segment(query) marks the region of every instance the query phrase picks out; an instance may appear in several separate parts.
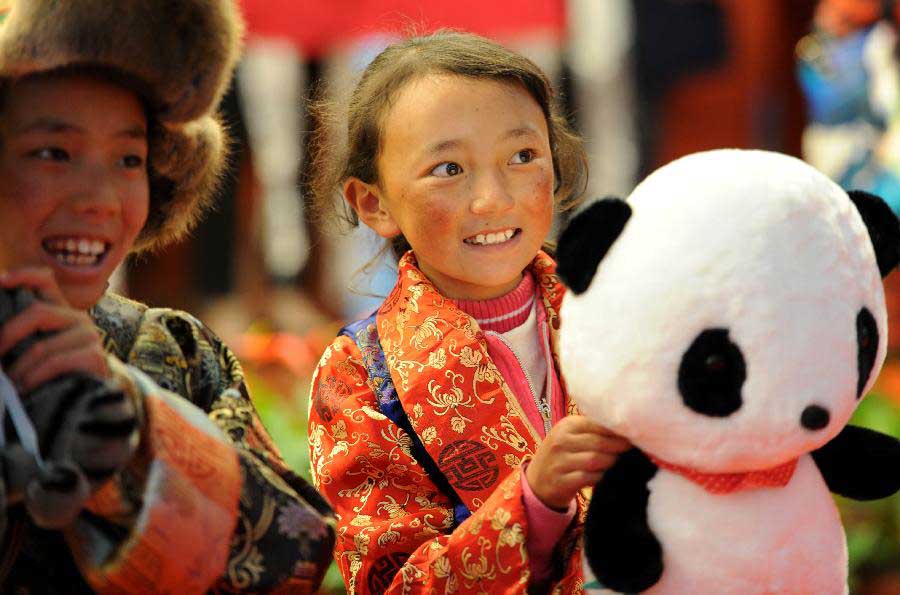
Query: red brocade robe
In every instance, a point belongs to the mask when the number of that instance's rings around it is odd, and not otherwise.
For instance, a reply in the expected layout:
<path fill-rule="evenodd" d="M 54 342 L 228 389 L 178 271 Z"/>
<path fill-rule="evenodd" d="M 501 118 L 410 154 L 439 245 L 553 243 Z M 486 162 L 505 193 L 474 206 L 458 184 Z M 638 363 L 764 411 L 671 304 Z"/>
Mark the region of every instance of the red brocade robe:
<path fill-rule="evenodd" d="M 454 529 L 453 506 L 412 455 L 410 436 L 381 412 L 357 343 L 349 336 L 339 336 L 324 352 L 312 381 L 309 430 L 313 482 L 337 510 L 338 526 L 335 556 L 350 593 L 521 593 L 529 587 L 529 557 L 526 547 L 528 526 L 521 485 L 522 464 L 535 454 L 540 438 L 491 359 L 483 335 L 474 320 L 441 295 L 417 267 L 414 255 L 410 252 L 400 260 L 398 282 L 377 313 L 376 326 L 387 367 L 405 413 L 426 450 L 472 514 Z M 552 583 L 540 590 L 555 593 L 580 592 L 583 581 L 579 538 L 585 505 L 579 495 L 577 514 L 554 551 Z M 558 313 L 563 291 L 552 259 L 541 251 L 530 265 L 549 321 L 551 349 L 556 370 Z M 565 395 L 567 412 L 577 412 Z"/>

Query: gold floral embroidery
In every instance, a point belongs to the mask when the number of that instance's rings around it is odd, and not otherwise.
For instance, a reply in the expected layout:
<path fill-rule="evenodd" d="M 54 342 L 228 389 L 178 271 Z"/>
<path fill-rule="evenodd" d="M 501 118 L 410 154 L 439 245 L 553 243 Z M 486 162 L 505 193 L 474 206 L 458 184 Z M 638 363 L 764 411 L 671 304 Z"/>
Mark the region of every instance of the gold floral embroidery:
<path fill-rule="evenodd" d="M 450 445 L 469 442 L 494 455 L 499 468 L 497 483 L 475 492 L 458 492 L 473 515 L 454 531 L 454 509 L 411 454 L 411 437 L 380 413 L 373 393 L 356 391 L 328 423 L 321 420 L 315 407 L 311 407 L 310 446 L 313 466 L 323 471 L 319 485 L 341 514 L 337 554 L 350 592 L 365 593 L 372 584 L 384 585 L 393 580 L 392 587 L 400 592 L 433 593 L 525 592 L 529 576 L 520 475 L 515 471 L 534 450 L 536 438 L 520 411 L 511 404 L 512 395 L 487 353 L 487 346 L 472 319 L 444 300 L 407 260 L 401 262 L 400 283 L 378 314 L 379 338 L 398 397 L 415 432 L 437 465 Z M 534 265 L 548 317 L 555 317 L 561 290 L 545 285 L 555 280 L 537 269 L 553 265 L 538 258 Z M 362 368 L 338 364 L 360 360 L 352 353 L 347 357 L 331 359 L 322 375 L 334 375 L 339 367 L 347 385 Z M 568 566 L 565 581 L 553 586 L 553 592 L 576 593 L 580 559 Z"/>
<path fill-rule="evenodd" d="M 429 339 L 433 338 L 435 343 L 443 339 L 444 333 L 437 328 L 438 315 L 434 314 L 428 316 L 424 321 L 414 327 L 414 331 L 411 340 L 412 345 L 418 350 L 425 350 L 425 342 Z"/>
<path fill-rule="evenodd" d="M 466 427 L 466 423 L 472 420 L 459 412 L 458 409 L 461 406 L 472 408 L 471 399 L 464 397 L 462 390 L 457 387 L 453 387 L 450 393 L 436 393 L 441 387 L 433 381 L 429 383 L 429 392 L 432 396 L 432 399 L 428 399 L 428 403 L 436 408 L 435 413 L 442 417 L 452 410 L 454 414 L 450 419 L 451 428 L 458 433 L 464 432 Z M 439 412 L 437 408 L 441 409 Z"/>
<path fill-rule="evenodd" d="M 436 369 L 442 369 L 446 366 L 447 360 L 446 351 L 442 348 L 437 349 L 439 350 L 429 353 L 428 365 Z"/>
<path fill-rule="evenodd" d="M 500 420 L 499 429 L 495 427 L 482 426 L 481 430 L 482 432 L 481 441 L 489 447 L 496 450 L 500 447 L 500 443 L 504 444 L 515 450 L 516 452 L 533 454 L 530 444 L 518 431 L 510 419 L 512 413 L 508 411 L 507 415 L 501 416 Z"/>
<path fill-rule="evenodd" d="M 459 361 L 464 367 L 477 368 L 481 361 L 482 357 L 482 353 L 474 350 L 468 346 L 464 346 L 458 355 Z"/>
<path fill-rule="evenodd" d="M 468 547 L 464 548 L 461 555 L 463 567 L 462 573 L 465 578 L 472 582 L 466 584 L 466 588 L 472 588 L 476 583 L 487 580 L 493 581 L 496 577 L 496 570 L 486 555 L 486 551 L 490 549 L 492 545 L 488 538 L 481 536 L 477 541 L 479 550 L 477 554 L 472 552 Z"/>
<path fill-rule="evenodd" d="M 437 438 L 437 431 L 434 426 L 430 426 L 423 429 L 421 433 L 421 438 L 423 442 L 427 445 L 432 443 L 433 441 L 438 440 L 439 445 L 443 442 Z"/>

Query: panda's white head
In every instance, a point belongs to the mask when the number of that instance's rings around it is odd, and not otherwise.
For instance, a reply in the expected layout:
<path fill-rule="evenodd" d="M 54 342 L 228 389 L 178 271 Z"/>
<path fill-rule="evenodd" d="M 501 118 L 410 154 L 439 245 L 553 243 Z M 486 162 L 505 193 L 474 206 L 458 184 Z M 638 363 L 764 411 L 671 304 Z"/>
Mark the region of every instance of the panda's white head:
<path fill-rule="evenodd" d="M 882 200 L 862 192 L 849 195 L 822 174 L 796 158 L 764 151 L 720 150 L 689 155 L 658 170 L 638 186 L 626 202 L 615 199 L 600 200 L 573 219 L 558 242 L 559 275 L 570 288 L 561 308 L 560 360 L 567 387 L 583 413 L 630 439 L 638 448 L 669 462 L 708 472 L 738 472 L 773 467 L 823 445 L 840 431 L 877 375 L 885 357 L 887 329 L 882 279 L 900 260 L 900 225 Z"/>

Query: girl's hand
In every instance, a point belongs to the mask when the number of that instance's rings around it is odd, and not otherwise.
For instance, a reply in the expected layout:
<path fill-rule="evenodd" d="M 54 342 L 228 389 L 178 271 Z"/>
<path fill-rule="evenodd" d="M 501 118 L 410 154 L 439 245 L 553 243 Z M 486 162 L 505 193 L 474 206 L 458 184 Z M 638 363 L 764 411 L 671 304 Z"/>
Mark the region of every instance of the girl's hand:
<path fill-rule="evenodd" d="M 526 470 L 526 478 L 534 494 L 548 507 L 559 510 L 567 508 L 578 491 L 584 487 L 593 486 L 614 463 L 618 455 L 632 447 L 628 441 L 584 416 L 576 415 L 564 417 L 554 426 L 541 444 Z"/>
<path fill-rule="evenodd" d="M 73 372 L 83 373 L 101 380 L 109 380 L 111 375 L 98 331 L 87 313 L 73 308 L 65 300 L 50 268 L 24 267 L 0 274 L 0 289 L 10 289 L 24 286 L 35 292 L 40 299 L 0 327 L 0 358 L 4 357 L 19 342 L 39 331 L 53 334 L 34 343 L 5 371 L 21 392 L 27 394 L 49 380 Z"/>

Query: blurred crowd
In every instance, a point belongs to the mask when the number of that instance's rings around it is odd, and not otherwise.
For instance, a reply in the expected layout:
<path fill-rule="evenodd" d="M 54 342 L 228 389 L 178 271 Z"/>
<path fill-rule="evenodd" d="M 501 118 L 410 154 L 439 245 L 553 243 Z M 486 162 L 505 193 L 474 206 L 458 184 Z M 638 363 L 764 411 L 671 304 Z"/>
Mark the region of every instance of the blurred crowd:
<path fill-rule="evenodd" d="M 224 106 L 236 150 L 219 206 L 187 243 L 158 256 L 130 263 L 118 280 L 126 292 L 140 299 L 195 311 L 235 349 L 247 368 L 266 422 L 292 464 L 304 469 L 307 381 L 319 355 L 343 323 L 369 313 L 392 287 L 395 271 L 387 258 L 365 267 L 381 249 L 376 237 L 359 228 L 347 234 L 309 216 L 304 189 L 304 172 L 317 123 L 306 108 L 314 100 L 344 101 L 367 63 L 388 44 L 404 35 L 448 28 L 472 31 L 498 40 L 534 60 L 563 91 L 564 110 L 585 139 L 590 161 L 589 196 L 627 195 L 636 182 L 659 165 L 689 152 L 720 147 L 764 148 L 801 156 L 847 188 L 863 188 L 880 194 L 900 212 L 900 137 L 897 126 L 900 103 L 897 52 L 898 12 L 891 1 L 859 0 L 528 0 L 487 2 L 472 0 L 242 0 L 248 28 L 245 56 Z M 858 573 L 894 570 L 893 588 L 900 588 L 900 508 L 895 499 L 882 507 L 853 507 L 849 523 L 851 558 Z M 859 414 L 886 433 L 900 434 L 900 368 L 892 361 L 876 390 L 883 394 Z M 900 288 L 888 279 L 888 295 L 893 337 L 900 337 Z M 897 361 L 897 338 L 891 338 L 892 358 Z"/>

